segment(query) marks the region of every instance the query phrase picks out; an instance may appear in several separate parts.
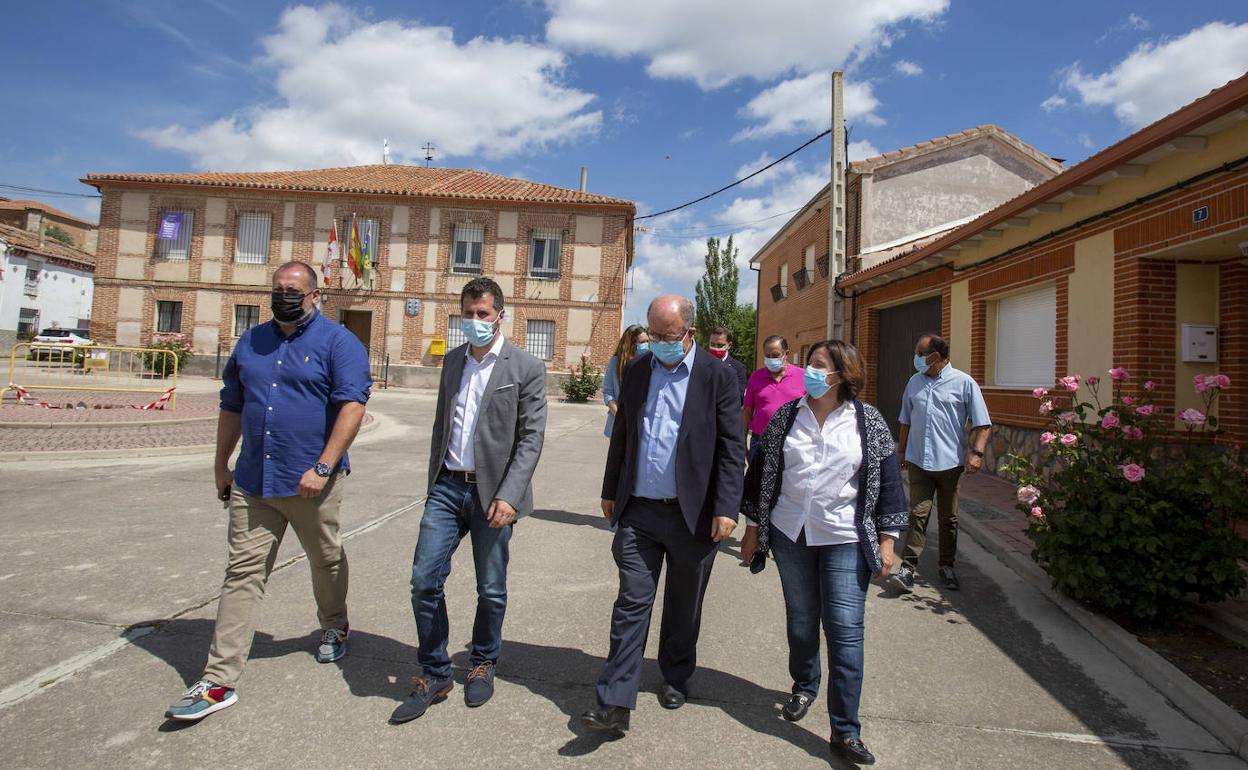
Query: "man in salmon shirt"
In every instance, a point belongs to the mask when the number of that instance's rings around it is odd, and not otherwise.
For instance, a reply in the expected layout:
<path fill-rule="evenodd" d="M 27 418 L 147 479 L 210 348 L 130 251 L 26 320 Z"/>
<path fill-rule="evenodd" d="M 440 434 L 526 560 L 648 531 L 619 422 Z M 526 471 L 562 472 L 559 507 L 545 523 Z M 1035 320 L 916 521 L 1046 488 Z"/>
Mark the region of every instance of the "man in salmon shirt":
<path fill-rule="evenodd" d="M 765 366 L 754 372 L 749 378 L 743 404 L 743 424 L 749 436 L 750 445 L 747 459 L 752 465 L 756 454 L 757 440 L 762 434 L 775 411 L 782 405 L 805 395 L 804 382 L 804 369 L 789 362 L 790 351 L 786 338 L 780 335 L 771 335 L 765 339 L 763 346 Z"/>

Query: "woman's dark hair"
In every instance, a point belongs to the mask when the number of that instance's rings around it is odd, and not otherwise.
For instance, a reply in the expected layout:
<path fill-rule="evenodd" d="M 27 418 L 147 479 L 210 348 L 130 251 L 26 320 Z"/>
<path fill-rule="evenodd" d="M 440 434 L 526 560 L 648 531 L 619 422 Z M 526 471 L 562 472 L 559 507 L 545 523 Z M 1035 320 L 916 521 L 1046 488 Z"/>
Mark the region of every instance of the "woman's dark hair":
<path fill-rule="evenodd" d="M 771 344 L 775 342 L 779 342 L 783 350 L 787 353 L 790 349 L 786 338 L 782 335 L 771 335 L 764 339 L 763 346 L 764 350 Z"/>
<path fill-rule="evenodd" d="M 618 343 L 614 354 L 617 360 L 617 379 L 622 380 L 624 370 L 626 366 L 636 355 L 637 338 L 643 334 L 648 334 L 646 328 L 640 325 L 630 325 L 623 333 Z"/>
<path fill-rule="evenodd" d="M 809 366 L 811 358 L 817 351 L 824 350 L 832 361 L 834 371 L 840 375 L 841 381 L 838 387 L 838 397 L 842 402 L 856 399 L 865 382 L 865 364 L 859 351 L 852 345 L 840 340 L 826 340 L 814 344 L 807 353 L 806 365 Z"/>

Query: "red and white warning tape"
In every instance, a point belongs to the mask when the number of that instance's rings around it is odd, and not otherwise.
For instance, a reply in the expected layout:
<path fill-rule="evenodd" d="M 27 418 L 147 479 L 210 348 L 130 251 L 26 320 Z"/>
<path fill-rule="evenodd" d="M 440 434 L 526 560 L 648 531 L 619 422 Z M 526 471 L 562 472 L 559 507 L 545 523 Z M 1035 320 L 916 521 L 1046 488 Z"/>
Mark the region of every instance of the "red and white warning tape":
<path fill-rule="evenodd" d="M 42 400 L 33 398 L 26 389 L 16 384 L 10 385 L 16 392 L 19 403 L 28 403 L 33 406 L 50 409 L 63 409 L 63 406 L 52 404 Z M 156 401 L 145 405 L 126 405 L 130 408 L 142 410 L 164 410 L 172 397 L 176 387 L 172 387 L 160 395 Z"/>

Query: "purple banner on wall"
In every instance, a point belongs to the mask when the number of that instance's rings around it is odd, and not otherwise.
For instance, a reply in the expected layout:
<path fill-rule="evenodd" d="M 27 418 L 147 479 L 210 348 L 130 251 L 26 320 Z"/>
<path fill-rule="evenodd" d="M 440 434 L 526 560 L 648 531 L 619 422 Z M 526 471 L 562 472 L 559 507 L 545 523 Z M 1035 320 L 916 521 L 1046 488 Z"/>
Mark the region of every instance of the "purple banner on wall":
<path fill-rule="evenodd" d="M 177 241 L 179 238 L 180 231 L 183 221 L 183 212 L 164 212 L 158 232 L 158 239 Z"/>

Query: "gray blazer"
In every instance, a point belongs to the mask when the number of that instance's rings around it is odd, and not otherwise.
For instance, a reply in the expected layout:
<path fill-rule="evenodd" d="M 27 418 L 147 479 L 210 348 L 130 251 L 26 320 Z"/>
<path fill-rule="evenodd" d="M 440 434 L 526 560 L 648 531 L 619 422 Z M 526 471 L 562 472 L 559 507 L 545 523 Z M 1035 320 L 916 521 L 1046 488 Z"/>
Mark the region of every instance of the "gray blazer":
<path fill-rule="evenodd" d="M 482 508 L 487 510 L 492 500 L 501 499 L 514 507 L 520 517 L 533 511 L 532 478 L 542 450 L 547 411 L 545 367 L 540 360 L 505 340 L 483 394 L 473 440 L 478 494 Z M 469 345 L 463 344 L 445 355 L 440 385 L 431 445 L 428 486 L 432 489 L 444 464 L 452 428 L 456 401 Z"/>

